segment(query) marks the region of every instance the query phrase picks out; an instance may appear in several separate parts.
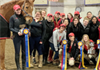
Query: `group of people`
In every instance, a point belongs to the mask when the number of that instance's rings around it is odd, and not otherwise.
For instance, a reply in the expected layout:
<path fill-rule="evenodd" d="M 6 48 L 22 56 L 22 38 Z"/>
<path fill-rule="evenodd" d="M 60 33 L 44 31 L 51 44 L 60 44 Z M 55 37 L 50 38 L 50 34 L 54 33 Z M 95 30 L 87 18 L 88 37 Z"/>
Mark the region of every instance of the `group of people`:
<path fill-rule="evenodd" d="M 17 68 L 17 70 L 20 70 L 19 55 L 20 57 L 20 44 L 22 48 L 22 70 L 26 70 L 25 61 L 25 45 L 23 32 L 22 34 L 19 27 L 24 26 L 24 28 L 29 28 L 30 31 L 29 36 L 30 53 L 32 62 L 33 64 L 37 64 L 35 56 L 36 55 L 36 51 L 38 51 L 38 67 L 40 68 L 48 63 L 52 63 L 55 65 L 59 65 L 59 67 L 61 67 L 62 59 L 62 52 L 63 46 L 62 41 L 63 39 L 67 39 L 68 40 L 67 47 L 67 53 L 68 63 L 71 67 L 72 66 L 74 65 L 76 60 L 78 60 L 78 57 L 80 53 L 80 48 L 78 45 L 78 41 L 82 41 L 83 42 L 84 56 L 84 60 L 85 64 L 89 64 L 90 60 L 91 61 L 96 65 L 96 60 L 95 60 L 98 55 L 98 51 L 96 42 L 98 38 L 99 40 L 100 38 L 100 30 L 99 26 L 100 20 L 100 11 L 98 12 L 98 16 L 94 16 L 91 11 L 87 12 L 87 13 L 86 17 L 82 18 L 80 14 L 80 12 L 76 11 L 74 13 L 74 15 L 73 15 L 70 13 L 67 14 L 67 18 L 65 14 L 66 13 L 61 13 L 58 11 L 55 12 L 54 16 L 50 13 L 47 14 L 47 17 L 46 15 L 46 11 L 37 11 L 35 12 L 35 16 L 33 19 L 32 23 L 28 24 L 25 23 L 25 20 L 21 12 L 21 9 L 19 5 L 15 5 L 14 8 L 15 14 L 10 18 L 9 25 L 10 30 L 13 32 L 13 40 L 15 51 L 15 60 Z M 88 52 L 93 51 L 90 53 Z M 92 50 L 89 49 L 93 48 L 92 49 Z M 93 52 L 94 50 L 94 54 Z M 54 54 L 54 58 L 53 56 Z"/>

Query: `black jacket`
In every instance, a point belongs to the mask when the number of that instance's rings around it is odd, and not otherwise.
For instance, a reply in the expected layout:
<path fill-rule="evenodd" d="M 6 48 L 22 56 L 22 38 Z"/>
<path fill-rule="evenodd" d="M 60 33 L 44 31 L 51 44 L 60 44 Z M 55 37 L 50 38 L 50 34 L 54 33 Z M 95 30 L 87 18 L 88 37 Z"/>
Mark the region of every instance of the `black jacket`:
<path fill-rule="evenodd" d="M 46 19 L 44 22 L 46 27 L 46 31 L 44 39 L 44 44 L 46 41 L 50 41 L 49 40 L 52 35 L 54 27 L 54 23 L 52 22 L 48 22 Z"/>
<path fill-rule="evenodd" d="M 95 24 L 94 25 L 91 21 L 89 24 L 90 24 L 90 31 L 89 35 L 90 39 L 92 39 L 95 43 L 98 38 L 99 40 L 99 33 L 98 28 L 99 22 L 98 22 Z"/>
<path fill-rule="evenodd" d="M 20 15 L 15 14 L 10 17 L 9 26 L 11 32 L 12 30 L 13 34 L 14 35 L 18 36 L 18 33 L 21 28 L 20 29 L 20 25 L 21 25 L 25 24 L 26 26 L 25 21 L 25 20 L 22 14 Z"/>
<path fill-rule="evenodd" d="M 43 42 L 43 40 L 45 35 L 46 29 L 45 30 L 45 25 L 44 21 L 35 22 L 33 18 L 33 20 L 31 24 L 30 23 L 31 29 L 30 28 L 31 36 L 32 37 L 37 37 L 41 36 L 41 40 L 39 40 Z M 36 25 L 34 27 L 34 24 L 38 24 Z"/>
<path fill-rule="evenodd" d="M 79 43 L 75 40 L 72 46 L 70 54 L 70 57 L 74 57 L 72 58 L 76 59 L 79 53 L 78 44 L 76 43 Z M 71 41 L 69 39 L 68 43 L 68 47 L 67 52 L 68 52 L 71 45 Z"/>
<path fill-rule="evenodd" d="M 90 29 L 90 25 L 88 24 L 84 29 L 84 27 L 81 23 L 80 27 L 80 31 L 81 37 L 82 40 L 82 36 L 85 34 L 89 35 L 90 31 L 89 33 Z"/>
<path fill-rule="evenodd" d="M 76 27 L 75 27 L 73 22 L 69 24 L 68 29 L 68 34 L 72 32 L 74 33 L 76 38 L 79 40 L 80 40 L 80 24 L 82 23 L 78 23 Z"/>

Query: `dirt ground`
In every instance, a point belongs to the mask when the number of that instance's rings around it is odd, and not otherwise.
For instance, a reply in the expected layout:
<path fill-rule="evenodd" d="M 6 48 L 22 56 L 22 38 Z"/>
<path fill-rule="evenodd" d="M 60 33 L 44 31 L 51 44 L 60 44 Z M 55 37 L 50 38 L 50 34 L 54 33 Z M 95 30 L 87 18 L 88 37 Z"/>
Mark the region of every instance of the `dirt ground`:
<path fill-rule="evenodd" d="M 14 59 L 15 55 L 13 43 L 11 39 L 7 39 L 9 40 L 6 40 L 6 44 L 5 53 L 5 65 L 7 70 L 16 70 L 15 60 Z M 58 68 L 58 67 L 51 64 L 47 64 L 46 66 L 43 66 L 43 68 L 28 68 L 28 70 L 62 70 Z M 79 70 L 78 67 L 74 66 L 75 67 L 69 67 L 69 65 L 67 70 Z M 90 65 L 92 66 L 88 66 L 88 69 L 83 69 L 86 70 L 94 70 L 94 67 L 96 66 Z M 21 64 L 21 59 L 20 62 Z"/>

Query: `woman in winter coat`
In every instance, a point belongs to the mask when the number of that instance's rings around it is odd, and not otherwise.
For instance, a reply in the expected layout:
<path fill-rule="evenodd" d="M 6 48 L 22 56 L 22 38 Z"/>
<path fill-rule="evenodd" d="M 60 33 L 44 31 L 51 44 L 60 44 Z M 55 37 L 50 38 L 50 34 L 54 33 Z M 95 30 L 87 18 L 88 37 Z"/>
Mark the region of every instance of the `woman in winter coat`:
<path fill-rule="evenodd" d="M 99 39 L 99 33 L 98 28 L 99 24 L 98 20 L 96 16 L 93 16 L 90 21 L 89 23 L 90 25 L 90 31 L 89 35 L 90 39 L 92 39 L 96 44 L 97 39 Z"/>
<path fill-rule="evenodd" d="M 79 18 L 78 17 L 74 17 L 73 20 L 73 22 L 69 24 L 68 29 L 68 34 L 72 32 L 75 34 L 75 37 L 79 42 L 80 38 L 80 32 L 79 34 L 80 30 L 80 25 Z"/>
<path fill-rule="evenodd" d="M 44 22 L 46 27 L 46 31 L 45 36 L 43 42 L 44 42 L 44 46 L 43 51 L 44 49 L 43 54 L 43 59 L 45 65 L 47 63 L 47 59 L 50 45 L 49 44 L 49 40 L 53 33 L 54 25 L 53 21 L 52 20 L 53 15 L 50 13 L 48 15 L 47 13 L 47 18 Z"/>

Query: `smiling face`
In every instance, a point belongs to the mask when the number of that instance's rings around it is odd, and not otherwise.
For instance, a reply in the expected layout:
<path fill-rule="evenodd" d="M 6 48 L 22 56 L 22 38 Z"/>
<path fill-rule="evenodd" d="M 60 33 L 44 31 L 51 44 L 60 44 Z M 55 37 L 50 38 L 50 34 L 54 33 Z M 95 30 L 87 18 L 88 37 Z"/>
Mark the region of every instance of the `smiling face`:
<path fill-rule="evenodd" d="M 74 25 L 77 25 L 78 23 L 78 19 L 76 19 L 78 18 L 74 19 Z"/>
<path fill-rule="evenodd" d="M 69 23 L 67 19 L 65 21 L 64 19 L 64 23 L 67 27 L 68 26 L 68 22 Z"/>
<path fill-rule="evenodd" d="M 35 17 L 36 19 L 40 19 L 42 16 L 41 11 L 40 13 L 39 11 L 35 13 Z"/>
<path fill-rule="evenodd" d="M 86 19 L 83 21 L 83 25 L 86 26 L 87 26 L 89 22 L 90 21 Z"/>
<path fill-rule="evenodd" d="M 55 14 L 55 17 L 58 18 L 60 17 L 60 14 Z"/>
<path fill-rule="evenodd" d="M 59 30 L 61 33 L 65 30 L 65 27 L 63 26 L 61 26 Z"/>
<path fill-rule="evenodd" d="M 16 11 L 15 9 L 15 13 L 18 15 L 22 14 L 21 13 L 21 9 L 17 9 Z"/>
<path fill-rule="evenodd" d="M 71 19 L 72 17 L 73 16 L 69 13 L 67 16 L 67 18 Z"/>
<path fill-rule="evenodd" d="M 75 37 L 73 36 L 69 36 L 70 41 L 74 41 Z"/>
<path fill-rule="evenodd" d="M 51 22 L 53 20 L 52 17 L 53 16 L 48 16 L 47 19 L 48 22 Z"/>
<path fill-rule="evenodd" d="M 46 11 L 43 10 L 42 13 L 42 17 L 45 17 L 46 15 Z"/>
<path fill-rule="evenodd" d="M 88 12 L 90 13 L 87 13 L 87 17 L 91 19 L 92 17 L 92 13 Z"/>
<path fill-rule="evenodd" d="M 96 24 L 97 20 L 95 16 L 92 20 L 93 24 Z"/>

